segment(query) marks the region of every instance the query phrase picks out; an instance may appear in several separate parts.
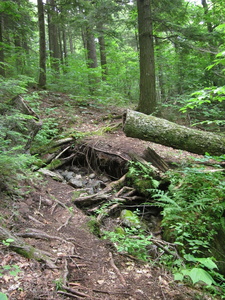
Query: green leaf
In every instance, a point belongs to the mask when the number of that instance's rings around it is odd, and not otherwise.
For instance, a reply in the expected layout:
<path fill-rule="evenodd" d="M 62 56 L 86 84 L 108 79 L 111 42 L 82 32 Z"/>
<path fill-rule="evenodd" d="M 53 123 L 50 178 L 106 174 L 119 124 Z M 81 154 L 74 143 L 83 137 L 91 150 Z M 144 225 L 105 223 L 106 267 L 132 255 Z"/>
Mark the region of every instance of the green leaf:
<path fill-rule="evenodd" d="M 213 284 L 211 283 L 215 283 L 213 279 L 209 273 L 203 269 L 201 268 L 194 268 L 189 272 L 188 276 L 189 275 L 193 283 L 194 284 L 200 281 L 202 281 L 208 285 L 209 286 Z"/>
<path fill-rule="evenodd" d="M 177 281 L 183 281 L 184 275 L 180 273 L 174 273 L 174 280 Z"/>
<path fill-rule="evenodd" d="M 211 270 L 214 269 L 218 269 L 217 265 L 216 265 L 210 257 L 206 257 L 208 258 L 195 258 L 196 260 L 197 261 L 201 263 L 202 265 Z"/>
<path fill-rule="evenodd" d="M 7 296 L 3 293 L 1 291 L 0 293 L 0 300 L 8 300 Z"/>

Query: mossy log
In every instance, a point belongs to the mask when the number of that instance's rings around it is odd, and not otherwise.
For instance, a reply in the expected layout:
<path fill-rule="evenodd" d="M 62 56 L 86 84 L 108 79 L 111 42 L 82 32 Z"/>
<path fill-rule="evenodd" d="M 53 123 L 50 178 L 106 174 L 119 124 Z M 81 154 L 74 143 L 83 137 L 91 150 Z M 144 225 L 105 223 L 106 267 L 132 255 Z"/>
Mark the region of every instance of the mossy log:
<path fill-rule="evenodd" d="M 124 131 L 126 136 L 145 140 L 157 143 L 179 149 L 188 151 L 193 153 L 200 154 L 210 153 L 212 155 L 221 155 L 225 153 L 225 137 L 209 132 L 193 129 L 173 123 L 164 119 L 158 118 L 150 115 L 146 115 L 137 111 L 127 110 L 127 111 L 124 117 Z"/>
<path fill-rule="evenodd" d="M 51 261 L 51 257 L 47 255 L 42 251 L 24 242 L 23 239 L 17 236 L 7 229 L 1 226 L 0 227 L 0 241 L 6 241 L 10 238 L 9 248 L 10 248 L 19 254 L 25 257 L 30 259 L 34 259 L 38 261 L 43 261 L 51 268 L 56 268 L 55 264 Z"/>

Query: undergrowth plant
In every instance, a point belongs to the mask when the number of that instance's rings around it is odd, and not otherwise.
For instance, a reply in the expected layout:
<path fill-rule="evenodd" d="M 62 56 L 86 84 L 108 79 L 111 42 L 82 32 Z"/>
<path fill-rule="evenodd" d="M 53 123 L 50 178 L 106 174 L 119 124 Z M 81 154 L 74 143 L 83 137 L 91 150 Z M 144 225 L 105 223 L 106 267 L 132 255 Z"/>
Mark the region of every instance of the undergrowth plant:
<path fill-rule="evenodd" d="M 197 255 L 206 253 L 209 249 L 210 243 L 213 239 L 221 225 L 220 219 L 223 214 L 225 206 L 225 179 L 222 172 L 209 172 L 201 168 L 187 168 L 181 171 L 167 173 L 171 182 L 168 191 L 164 191 L 151 189 L 152 196 L 155 200 L 154 205 L 157 205 L 163 208 L 163 218 L 162 225 L 168 233 L 169 237 L 185 252 L 190 252 Z"/>
<path fill-rule="evenodd" d="M 130 228 L 125 228 L 122 230 L 108 231 L 104 231 L 103 234 L 103 238 L 106 239 L 110 239 L 113 243 L 115 246 L 118 252 L 127 253 L 140 259 L 144 261 L 147 261 L 149 256 L 147 248 L 147 246 L 153 244 L 150 240 L 150 236 L 146 236 L 145 232 L 141 229 L 139 228 L 134 227 Z"/>

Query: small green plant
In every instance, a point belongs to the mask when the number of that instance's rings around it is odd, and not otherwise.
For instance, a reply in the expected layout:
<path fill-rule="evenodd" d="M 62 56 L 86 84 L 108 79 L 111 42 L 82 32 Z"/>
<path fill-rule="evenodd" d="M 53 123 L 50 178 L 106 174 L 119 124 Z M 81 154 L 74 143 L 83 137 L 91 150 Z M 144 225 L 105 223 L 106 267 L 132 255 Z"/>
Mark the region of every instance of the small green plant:
<path fill-rule="evenodd" d="M 0 269 L 0 276 L 4 276 L 2 275 L 7 272 L 10 275 L 16 277 L 21 270 L 20 270 L 19 266 L 15 265 L 4 265 L 6 266 L 1 266 Z"/>
<path fill-rule="evenodd" d="M 153 244 L 150 240 L 151 236 L 146 236 L 144 232 L 144 231 L 139 228 L 125 228 L 122 230 L 117 230 L 113 232 L 108 231 L 104 231 L 103 234 L 104 234 L 103 238 L 106 239 L 110 239 L 114 244 L 117 249 L 118 252 L 124 252 L 136 257 L 142 260 L 147 261 L 149 257 L 148 253 L 147 246 Z"/>
<path fill-rule="evenodd" d="M 199 282 L 200 281 L 204 282 L 207 286 L 211 286 L 213 284 L 215 285 L 216 283 L 212 276 L 210 275 L 210 271 L 214 269 L 218 269 L 212 258 L 209 257 L 205 258 L 194 257 L 193 255 L 189 254 L 185 254 L 184 257 L 185 261 L 189 263 L 185 265 L 185 266 L 181 268 L 176 272 L 174 272 L 174 279 L 177 280 L 182 281 L 186 278 L 184 277 L 186 276 L 190 278 L 193 284 L 195 284 Z"/>
<path fill-rule="evenodd" d="M 55 283 L 56 289 L 57 291 L 62 290 L 63 284 L 63 279 L 62 278 L 58 278 L 60 279 L 54 280 L 54 285 Z"/>
<path fill-rule="evenodd" d="M 89 221 L 88 220 L 87 225 L 88 227 L 90 232 L 95 235 L 98 236 L 100 236 L 100 225 L 96 218 L 95 217 L 91 217 Z"/>
<path fill-rule="evenodd" d="M 160 183 L 160 181 L 156 180 L 153 176 L 153 171 L 151 163 L 146 163 L 144 164 L 139 162 L 135 162 L 131 161 L 130 163 L 129 161 L 129 170 L 127 176 L 128 179 L 135 188 L 140 192 L 144 194 L 150 194 L 147 192 L 149 192 L 151 188 L 156 189 L 157 189 Z"/>
<path fill-rule="evenodd" d="M 2 244 L 5 246 L 9 247 L 12 242 L 14 242 L 14 239 L 9 238 L 7 239 L 2 241 Z"/>
<path fill-rule="evenodd" d="M 163 218 L 162 225 L 165 229 L 165 234 L 168 234 L 175 243 L 183 249 L 188 249 L 191 253 L 196 254 L 205 253 L 205 251 L 209 249 L 210 243 L 213 239 L 221 225 L 220 219 L 222 216 L 225 206 L 225 179 L 221 172 L 204 172 L 204 170 L 200 168 L 186 168 L 184 171 L 168 173 L 171 183 L 167 192 L 154 189 L 156 190 L 151 189 L 152 197 L 157 201 L 153 203 L 163 208 Z M 205 234 L 207 231 L 207 237 Z"/>
<path fill-rule="evenodd" d="M 0 293 L 0 300 L 8 300 L 8 298 L 6 294 L 1 292 Z"/>

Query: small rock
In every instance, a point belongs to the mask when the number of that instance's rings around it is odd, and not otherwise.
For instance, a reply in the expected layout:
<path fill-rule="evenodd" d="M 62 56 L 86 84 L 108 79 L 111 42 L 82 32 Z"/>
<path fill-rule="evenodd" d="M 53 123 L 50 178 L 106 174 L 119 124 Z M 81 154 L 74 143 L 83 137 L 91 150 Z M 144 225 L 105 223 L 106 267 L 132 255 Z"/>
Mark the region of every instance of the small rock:
<path fill-rule="evenodd" d="M 79 168 L 76 166 L 70 166 L 70 171 L 75 172 L 73 173 L 78 173 L 79 172 Z"/>
<path fill-rule="evenodd" d="M 94 173 L 90 174 L 89 177 L 90 179 L 94 179 L 96 176 L 96 174 Z"/>
<path fill-rule="evenodd" d="M 68 181 L 69 181 L 74 177 L 74 173 L 70 171 L 64 171 L 62 174 L 64 178 Z"/>
<path fill-rule="evenodd" d="M 75 178 L 71 178 L 73 179 L 70 179 L 68 183 L 75 188 L 82 188 L 83 186 L 83 182 L 82 181 Z"/>

